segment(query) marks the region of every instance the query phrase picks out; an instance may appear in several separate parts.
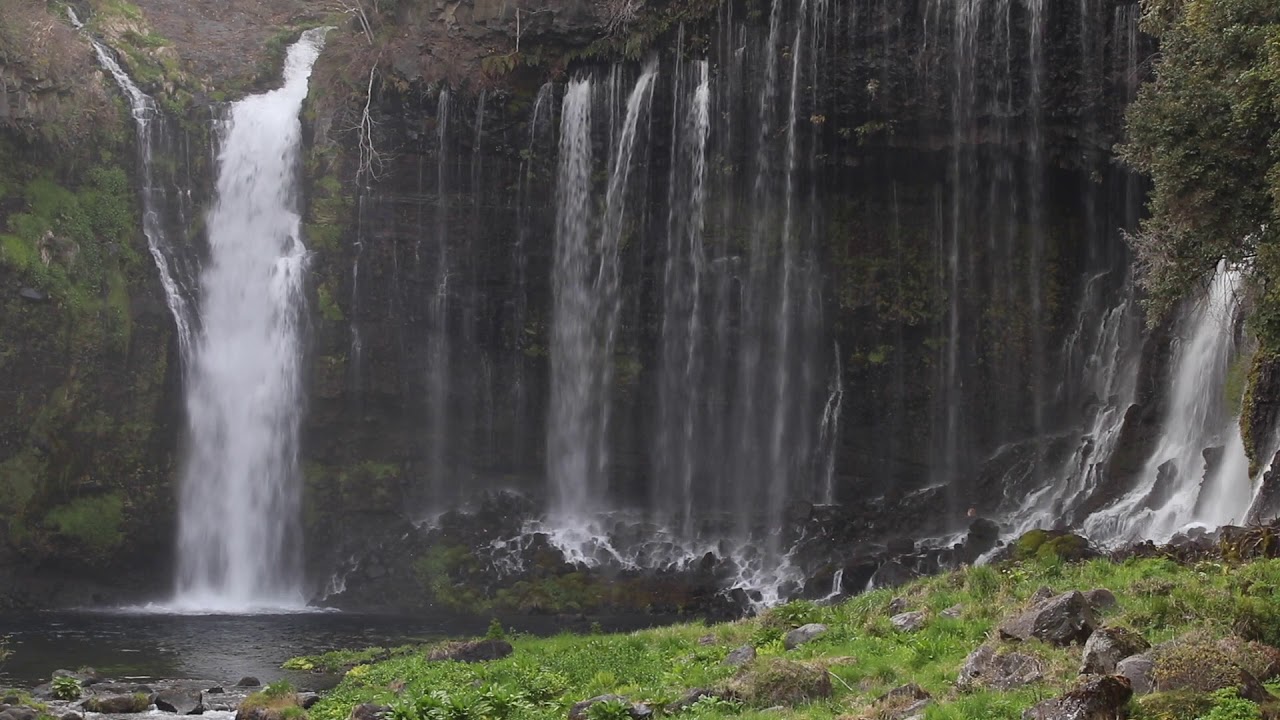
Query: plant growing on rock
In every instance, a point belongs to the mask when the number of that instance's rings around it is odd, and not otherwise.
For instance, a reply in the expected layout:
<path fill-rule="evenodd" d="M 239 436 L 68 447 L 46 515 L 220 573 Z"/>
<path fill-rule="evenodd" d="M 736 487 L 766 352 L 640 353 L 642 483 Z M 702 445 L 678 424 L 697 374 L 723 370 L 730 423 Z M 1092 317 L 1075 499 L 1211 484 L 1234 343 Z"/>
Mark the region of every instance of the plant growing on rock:
<path fill-rule="evenodd" d="M 81 684 L 77 678 L 70 676 L 62 675 L 53 679 L 51 685 L 51 690 L 53 697 L 59 700 L 68 701 L 78 700 L 81 696 Z"/>

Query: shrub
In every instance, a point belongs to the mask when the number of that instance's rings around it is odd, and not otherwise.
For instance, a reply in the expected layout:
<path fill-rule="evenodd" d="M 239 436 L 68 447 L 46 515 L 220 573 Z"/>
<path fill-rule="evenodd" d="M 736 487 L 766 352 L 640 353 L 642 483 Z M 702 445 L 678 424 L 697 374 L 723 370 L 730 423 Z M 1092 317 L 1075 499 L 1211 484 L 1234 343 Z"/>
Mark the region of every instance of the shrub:
<path fill-rule="evenodd" d="M 1207 714 L 1200 716 L 1197 720 L 1260 720 L 1262 716 L 1259 705 L 1253 702 L 1240 697 L 1238 691 L 1234 688 L 1228 688 L 1212 693 L 1213 707 Z"/>
<path fill-rule="evenodd" d="M 587 711 L 587 720 L 631 720 L 631 704 L 622 699 L 611 699 L 591 705 Z"/>
<path fill-rule="evenodd" d="M 78 679 L 74 677 L 63 675 L 53 679 L 51 685 L 51 690 L 53 697 L 59 700 L 68 701 L 78 700 L 81 696 L 81 685 Z"/>
<path fill-rule="evenodd" d="M 486 639 L 495 640 L 502 640 L 506 639 L 507 634 L 501 623 L 498 619 L 494 618 L 491 621 L 487 629 L 485 636 Z"/>

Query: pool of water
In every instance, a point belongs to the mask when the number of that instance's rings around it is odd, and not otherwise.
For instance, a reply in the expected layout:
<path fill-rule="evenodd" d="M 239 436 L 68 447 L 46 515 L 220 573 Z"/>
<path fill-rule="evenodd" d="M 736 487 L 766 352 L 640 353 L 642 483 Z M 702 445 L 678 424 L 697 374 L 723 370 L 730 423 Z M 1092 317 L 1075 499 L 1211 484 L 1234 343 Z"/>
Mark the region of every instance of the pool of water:
<path fill-rule="evenodd" d="M 255 676 L 265 683 L 288 676 L 301 687 L 322 681 L 279 669 L 287 658 L 342 648 L 385 647 L 450 637 L 483 635 L 489 622 L 477 618 L 442 615 L 427 617 L 375 616 L 333 612 L 255 615 L 188 615 L 141 612 L 61 612 L 0 616 L 0 636 L 7 636 L 12 656 L 0 666 L 0 687 L 32 687 L 49 679 L 54 670 L 92 667 L 105 677 L 143 682 L 160 679 L 198 679 L 230 684 L 245 676 Z M 586 621 L 547 617 L 518 619 L 508 625 L 522 632 L 550 635 L 565 629 L 586 631 Z M 599 619 L 602 627 L 612 630 L 627 630 L 670 622 L 671 618 L 642 616 Z"/>

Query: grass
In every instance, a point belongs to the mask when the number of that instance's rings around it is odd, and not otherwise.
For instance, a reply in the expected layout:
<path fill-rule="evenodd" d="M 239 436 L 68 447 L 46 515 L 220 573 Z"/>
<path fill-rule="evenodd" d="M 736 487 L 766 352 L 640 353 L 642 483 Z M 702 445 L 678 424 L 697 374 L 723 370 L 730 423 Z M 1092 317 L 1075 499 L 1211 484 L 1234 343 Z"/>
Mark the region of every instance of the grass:
<path fill-rule="evenodd" d="M 874 699 L 896 686 L 915 682 L 934 696 L 927 719 L 1016 718 L 1037 701 L 1061 694 L 1075 679 L 1081 653 L 1080 647 L 1058 648 L 1034 642 L 1019 648 L 1038 656 L 1046 667 L 1044 682 L 1010 692 L 979 691 L 964 695 L 953 686 L 965 656 L 993 637 L 996 625 L 1043 585 L 1057 591 L 1106 587 L 1119 598 L 1119 605 L 1103 613 L 1106 624 L 1131 626 L 1154 644 L 1197 629 L 1221 637 L 1243 629 L 1261 641 L 1280 642 L 1280 604 L 1273 593 L 1280 580 L 1280 560 L 1263 560 L 1243 565 L 1215 563 L 1182 566 L 1168 560 L 1134 559 L 1118 563 L 1100 559 L 1076 564 L 1045 561 L 966 569 L 919 581 L 900 589 L 869 592 L 832 607 L 794 601 L 754 619 L 709 627 L 685 624 L 627 634 L 513 638 L 514 654 L 500 661 L 474 665 L 427 661 L 427 648 L 354 667 L 334 690 L 309 712 L 313 720 L 344 720 L 355 703 L 375 702 L 394 706 L 397 720 L 487 720 L 563 718 L 572 702 L 611 692 L 660 708 L 690 689 L 727 687 L 738 671 L 721 663 L 728 651 L 747 642 L 757 646 L 760 657 L 754 666 L 776 662 L 778 657 L 822 667 L 831 677 L 832 695 L 766 717 L 827 718 L 873 716 Z M 911 609 L 928 609 L 931 617 L 925 628 L 913 634 L 896 631 L 888 622 L 888 604 L 896 595 L 906 598 Z M 760 706 L 702 703 L 684 712 L 690 717 L 764 717 Z M 778 640 L 785 629 L 809 622 L 827 623 L 829 632 L 788 653 Z M 1134 703 L 1133 718 L 1170 717 L 1155 710 Z M 943 618 L 938 613 L 959 603 L 963 608 L 959 618 Z M 497 698 L 518 698 L 499 713 L 494 707 Z M 1201 707 L 1214 707 L 1212 698 L 1200 697 Z M 329 661 L 311 658 L 316 667 Z"/>

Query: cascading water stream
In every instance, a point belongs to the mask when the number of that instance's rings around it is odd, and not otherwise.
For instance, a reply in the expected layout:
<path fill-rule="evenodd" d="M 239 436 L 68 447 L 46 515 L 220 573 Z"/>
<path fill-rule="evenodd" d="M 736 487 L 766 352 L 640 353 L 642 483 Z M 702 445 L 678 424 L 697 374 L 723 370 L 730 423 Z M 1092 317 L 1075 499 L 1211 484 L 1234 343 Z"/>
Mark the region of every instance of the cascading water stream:
<path fill-rule="evenodd" d="M 307 251 L 302 242 L 296 176 L 302 136 L 299 113 L 307 94 L 311 69 L 320 52 L 327 29 L 306 31 L 286 56 L 282 88 L 235 102 L 229 109 L 218 167 L 217 202 L 208 215 L 210 255 L 201 277 L 202 332 L 194 344 L 187 398 L 191 443 L 181 486 L 176 608 L 242 612 L 274 608 L 295 608 L 304 604 L 300 585 L 298 433 L 303 411 L 302 367 Z"/>
<path fill-rule="evenodd" d="M 161 207 L 165 201 L 166 190 L 156 179 L 154 169 L 154 152 L 160 136 L 164 133 L 163 120 L 153 99 L 141 91 L 118 63 L 109 49 L 86 33 L 102 66 L 106 69 L 129 100 L 136 130 L 138 162 L 142 184 L 143 228 L 149 251 L 155 263 L 169 309 L 174 320 L 181 360 L 185 366 L 189 361 L 196 322 L 188 295 L 179 279 L 179 269 L 183 265 L 169 242 L 161 218 Z M 83 31 L 83 25 L 72 8 L 67 6 L 67 14 L 73 26 Z"/>
<path fill-rule="evenodd" d="M 1114 541 L 1151 539 L 1161 543 L 1191 523 L 1213 527 L 1243 519 L 1252 495 L 1244 448 L 1239 429 L 1239 412 L 1228 409 L 1239 399 L 1224 396 L 1227 375 L 1237 355 L 1236 326 L 1240 311 L 1242 271 L 1221 262 L 1205 297 L 1193 303 L 1180 320 L 1168 390 L 1168 406 L 1161 425 L 1161 433 L 1136 485 L 1114 504 L 1087 517 L 1082 526 L 1089 537 Z"/>

